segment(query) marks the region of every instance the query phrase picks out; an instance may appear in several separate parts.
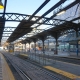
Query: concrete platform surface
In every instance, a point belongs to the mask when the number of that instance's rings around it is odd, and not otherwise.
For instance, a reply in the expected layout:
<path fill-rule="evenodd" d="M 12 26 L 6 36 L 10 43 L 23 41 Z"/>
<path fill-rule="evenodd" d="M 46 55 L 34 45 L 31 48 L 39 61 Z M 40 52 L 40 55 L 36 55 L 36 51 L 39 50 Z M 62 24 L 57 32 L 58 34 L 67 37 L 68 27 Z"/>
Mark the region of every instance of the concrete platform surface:
<path fill-rule="evenodd" d="M 15 80 L 15 79 L 7 63 L 3 55 L 0 53 L 0 80 Z"/>

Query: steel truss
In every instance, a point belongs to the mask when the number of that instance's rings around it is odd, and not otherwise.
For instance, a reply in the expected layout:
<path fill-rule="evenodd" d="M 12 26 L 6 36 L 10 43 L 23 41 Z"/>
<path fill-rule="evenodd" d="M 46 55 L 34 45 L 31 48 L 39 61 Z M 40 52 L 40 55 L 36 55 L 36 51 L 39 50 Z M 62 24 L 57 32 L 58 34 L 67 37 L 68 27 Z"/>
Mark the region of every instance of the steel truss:
<path fill-rule="evenodd" d="M 21 22 L 22 20 L 28 20 L 33 15 L 19 14 L 19 13 L 5 13 L 5 21 L 14 21 L 14 22 Z M 52 25 L 53 26 L 53 25 L 56 25 L 56 24 L 59 25 L 59 24 L 62 24 L 64 22 L 64 20 L 59 20 L 59 19 L 50 19 L 46 17 L 42 17 L 36 24 L 39 24 L 39 25 L 44 24 L 44 25 Z M 4 28 L 4 32 L 6 32 L 6 34 L 5 33 L 3 34 L 3 37 L 9 37 L 10 33 L 7 32 L 13 32 L 16 29 L 16 27 L 6 27 Z M 40 18 L 40 16 L 35 16 L 32 18 L 32 20 L 36 21 L 38 18 Z M 40 30 L 36 28 L 36 30 L 38 30 L 39 32 L 43 30 Z M 3 13 L 0 13 L 1 16 Z M 43 23 L 44 21 L 45 23 Z M 47 20 L 47 21 L 46 20 Z M 46 21 L 46 22 L 45 21 Z M 7 35 L 7 36 L 6 36 Z"/>
<path fill-rule="evenodd" d="M 5 13 L 5 21 L 14 21 L 14 22 L 21 22 L 22 20 L 28 20 L 31 17 L 31 15 L 26 15 L 26 14 L 19 14 L 19 13 Z M 46 17 L 42 17 L 39 21 L 36 22 L 36 24 L 53 25 L 54 21 L 55 23 L 58 23 L 62 21 L 65 21 L 65 20 L 59 20 L 59 19 L 51 19 Z M 35 16 L 32 18 L 33 21 L 36 21 L 37 19 L 40 18 L 40 16 Z M 3 13 L 0 13 L 1 16 Z M 43 23 L 44 21 L 45 23 Z M 46 21 L 47 20 L 47 21 Z M 45 21 L 46 21 L 46 22 Z"/>
<path fill-rule="evenodd" d="M 65 22 L 67 22 L 65 20 L 53 19 L 56 16 L 56 14 L 65 9 L 66 10 L 69 9 L 69 7 L 71 7 L 78 3 L 78 1 L 75 1 L 71 6 L 68 6 L 65 8 L 63 9 L 62 3 L 64 3 L 66 0 L 63 0 L 63 2 L 62 1 L 55 5 L 55 6 L 53 6 L 50 10 L 47 11 L 46 13 L 43 14 L 42 16 L 34 16 L 32 17 L 32 15 L 20 14 L 19 13 L 5 13 L 5 17 L 6 18 L 5 21 L 14 21 L 14 22 L 21 22 L 22 20 L 25 20 L 28 21 L 31 18 L 31 20 L 35 21 L 35 24 L 39 24 L 38 26 L 36 26 L 36 29 L 37 27 L 43 24 L 46 25 L 56 26 L 56 25 L 59 25 Z M 7 28 L 5 27 L 4 32 L 13 32 L 14 31 L 12 27 L 8 27 Z M 54 10 L 53 12 L 53 15 L 50 18 L 44 17 L 45 16 L 50 13 L 52 10 Z M 57 8 L 57 12 L 56 13 L 54 9 Z M 3 15 L 3 13 L 0 13 L 0 15 Z M 61 34 L 64 34 L 65 32 L 62 32 Z M 39 32 L 42 30 L 39 30 Z M 37 33 L 37 31 L 34 32 Z M 68 30 L 67 33 L 68 33 Z M 15 27 L 15 28 L 17 28 Z M 32 17 L 32 18 L 31 17 Z"/>

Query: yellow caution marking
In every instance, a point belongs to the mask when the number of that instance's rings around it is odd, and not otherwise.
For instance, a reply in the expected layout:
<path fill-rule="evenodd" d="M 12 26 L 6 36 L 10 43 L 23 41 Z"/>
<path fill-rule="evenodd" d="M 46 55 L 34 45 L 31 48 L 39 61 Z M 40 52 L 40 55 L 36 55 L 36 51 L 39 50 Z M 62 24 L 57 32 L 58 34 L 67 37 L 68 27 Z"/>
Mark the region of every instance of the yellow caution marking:
<path fill-rule="evenodd" d="M 28 57 L 28 55 L 26 54 L 21 54 L 19 55 Z"/>
<path fill-rule="evenodd" d="M 80 76 L 75 75 L 71 73 L 58 69 L 50 66 L 44 66 L 44 68 L 45 68 L 52 71 L 62 75 L 71 79 L 73 79 L 80 78 Z"/>
<path fill-rule="evenodd" d="M 15 80 L 14 76 L 13 75 L 11 70 L 10 69 L 10 68 L 7 63 L 3 55 L 0 53 L 0 55 L 2 59 L 2 72 L 3 80 Z"/>

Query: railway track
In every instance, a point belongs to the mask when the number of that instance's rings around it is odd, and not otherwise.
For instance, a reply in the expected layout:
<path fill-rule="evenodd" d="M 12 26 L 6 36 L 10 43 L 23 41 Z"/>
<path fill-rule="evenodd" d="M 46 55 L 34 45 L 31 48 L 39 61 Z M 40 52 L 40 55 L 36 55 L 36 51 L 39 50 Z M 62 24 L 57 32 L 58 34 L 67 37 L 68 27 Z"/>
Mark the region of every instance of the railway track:
<path fill-rule="evenodd" d="M 22 80 L 32 80 L 27 74 L 16 65 L 8 58 L 10 57 L 5 56 L 6 60 L 8 60 L 8 63 L 11 64 L 20 76 L 21 78 L 19 80 L 22 78 Z"/>
<path fill-rule="evenodd" d="M 67 78 L 58 74 L 52 73 L 44 69 L 32 64 L 28 62 L 18 58 L 12 55 L 8 54 L 4 54 L 4 55 L 7 59 L 12 65 L 16 70 L 18 73 L 22 78 L 22 80 L 71 80 Z"/>

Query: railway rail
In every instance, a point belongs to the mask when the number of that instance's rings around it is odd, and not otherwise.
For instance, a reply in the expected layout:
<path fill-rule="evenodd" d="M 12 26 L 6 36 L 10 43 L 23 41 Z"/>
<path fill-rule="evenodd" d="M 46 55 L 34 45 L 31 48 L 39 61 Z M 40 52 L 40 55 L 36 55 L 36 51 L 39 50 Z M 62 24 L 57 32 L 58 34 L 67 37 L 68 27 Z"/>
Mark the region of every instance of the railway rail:
<path fill-rule="evenodd" d="M 29 78 L 29 76 L 16 65 L 9 59 L 9 57 L 4 55 L 6 59 L 7 61 L 8 59 L 9 64 L 11 64 L 20 76 L 21 77 L 20 80 L 22 79 L 23 80 L 31 80 L 33 79 Z"/>

